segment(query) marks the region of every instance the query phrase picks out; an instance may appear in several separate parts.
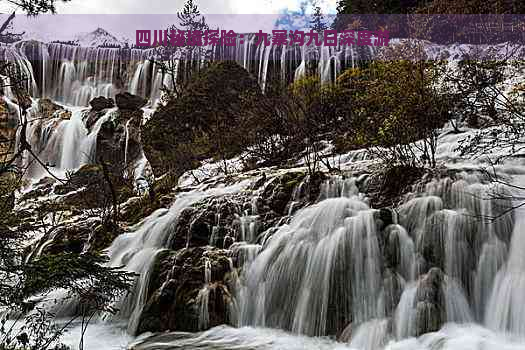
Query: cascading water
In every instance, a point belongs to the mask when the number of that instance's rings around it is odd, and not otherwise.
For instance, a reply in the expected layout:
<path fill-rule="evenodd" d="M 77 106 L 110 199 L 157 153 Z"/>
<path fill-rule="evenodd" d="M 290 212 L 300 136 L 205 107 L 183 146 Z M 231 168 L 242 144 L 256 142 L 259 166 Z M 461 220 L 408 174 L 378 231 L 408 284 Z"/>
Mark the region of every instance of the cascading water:
<path fill-rule="evenodd" d="M 358 322 L 363 322 L 376 315 L 376 298 L 380 288 L 379 262 L 378 257 L 379 251 L 374 222 L 373 211 L 353 193 L 352 197 L 331 198 L 298 212 L 290 224 L 284 226 L 274 234 L 258 256 L 245 269 L 246 286 L 239 293 L 241 325 L 251 325 L 280 328 L 311 335 L 322 335 L 335 330 L 340 319 L 351 317 Z M 342 193 L 347 194 L 344 189 L 349 183 L 345 180 Z M 331 194 L 337 191 L 327 191 Z"/>
<path fill-rule="evenodd" d="M 86 128 L 84 119 L 89 110 L 82 107 L 70 107 L 72 111 L 70 120 L 66 120 L 56 117 L 48 119 L 30 117 L 28 120 L 28 127 L 26 131 L 26 138 L 31 145 L 33 151 L 38 157 L 40 161 L 48 166 L 50 171 L 55 172 L 59 175 L 63 174 L 68 170 L 75 170 L 85 164 L 90 164 L 94 163 L 95 158 L 97 136 L 102 124 L 111 117 L 115 109 L 109 110 L 102 116 L 97 121 L 90 131 Z M 36 180 L 47 173 L 39 163 L 34 161 L 34 157 L 26 151 L 22 160 L 23 164 L 28 168 L 28 177 Z"/>
<path fill-rule="evenodd" d="M 231 248 L 243 267 L 236 283 L 236 319 L 241 328 L 218 327 L 194 336 L 187 334 L 162 335 L 138 345 L 137 349 L 195 349 L 208 346 L 220 349 L 235 347 L 255 349 L 281 348 L 276 339 L 283 336 L 276 327 L 299 335 L 286 335 L 286 347 L 306 349 L 354 349 L 365 350 L 388 349 L 404 350 L 425 349 L 470 349 L 481 350 L 491 346 L 507 350 L 522 349 L 522 344 L 490 330 L 509 332 L 514 336 L 523 335 L 519 293 L 523 292 L 523 243 L 519 215 L 502 216 L 499 222 L 491 223 L 481 220 L 481 216 L 492 217 L 500 215 L 512 204 L 506 196 L 482 197 L 496 190 L 493 186 L 483 184 L 483 175 L 459 173 L 454 177 L 431 181 L 420 191 L 416 191 L 399 209 L 399 218 L 393 215 L 391 225 L 382 228 L 377 210 L 370 209 L 364 197 L 359 195 L 354 179 L 333 178 L 323 184 L 319 203 L 297 211 L 290 221 L 262 240 L 262 245 L 245 242 L 235 243 Z M 305 338 L 301 335 L 339 334 L 349 345 L 329 341 L 322 345 L 313 338 Z M 512 234 L 512 248 L 506 263 L 506 238 Z M 477 308 L 483 309 L 486 320 L 479 319 Z M 494 259 L 487 257 L 491 250 L 499 252 Z M 477 326 L 474 322 L 484 323 L 488 328 Z M 204 306 L 201 319 L 206 320 Z M 424 337 L 414 338 L 426 332 Z"/>
<path fill-rule="evenodd" d="M 507 262 L 501 268 L 494 279 L 492 293 L 488 302 L 485 315 L 485 321 L 489 328 L 499 331 L 505 331 L 525 337 L 525 309 L 523 301 L 523 295 L 525 288 L 525 213 L 521 207 L 522 202 L 518 200 L 513 204 L 519 209 L 516 209 L 516 220 L 510 245 L 510 252 Z M 525 183 L 525 176 L 519 176 L 518 186 L 524 187 Z"/>
<path fill-rule="evenodd" d="M 160 209 L 133 228 L 131 232 L 118 236 L 108 249 L 111 267 L 125 266 L 126 270 L 140 274 L 134 285 L 134 292 L 119 302 L 117 306 L 120 310 L 119 317 L 125 319 L 129 318 L 128 327 L 131 334 L 135 333 L 138 325 L 141 312 L 146 302 L 147 288 L 152 266 L 156 256 L 160 252 L 170 243 L 172 233 L 177 224 L 179 216 L 182 210 L 207 197 L 239 192 L 249 183 L 245 181 L 228 187 L 218 187 L 207 190 L 199 189 L 179 196 L 169 209 Z M 204 272 L 208 278 L 209 271 Z"/>
<path fill-rule="evenodd" d="M 83 158 L 79 153 L 83 140 L 88 136 L 88 131 L 85 126 L 83 120 L 85 110 L 78 109 L 73 112 L 70 120 L 65 122 L 65 125 L 63 133 L 62 148 L 60 163 L 60 169 L 76 169 L 81 165 Z"/>
<path fill-rule="evenodd" d="M 44 43 L 36 41 L 21 41 L 14 46 L 0 47 L 0 51 L 5 58 L 15 61 L 22 71 L 29 77 L 28 85 L 33 96 L 48 97 L 63 103 L 78 106 L 87 106 L 90 100 L 98 96 L 113 97 L 118 91 L 126 91 L 149 98 L 154 102 L 160 98 L 162 86 L 173 87 L 172 78 L 160 71 L 159 66 L 150 60 L 155 57 L 155 49 L 139 49 L 96 47 L 84 47 L 59 43 Z M 190 75 L 187 70 L 200 69 L 208 59 L 215 60 L 233 60 L 257 76 L 262 89 L 265 90 L 270 79 L 276 79 L 289 82 L 306 74 L 307 68 L 317 75 L 322 82 L 329 82 L 335 79 L 344 67 L 354 67 L 357 61 L 371 59 L 375 54 L 373 46 L 364 50 L 349 49 L 341 45 L 326 47 L 311 47 L 291 45 L 287 47 L 256 45 L 257 40 L 254 34 L 246 34 L 246 41 L 239 36 L 235 47 L 215 46 L 205 47 L 202 51 L 190 50 L 187 56 L 174 58 L 173 66 L 177 76 L 181 79 Z"/>
<path fill-rule="evenodd" d="M 521 337 L 525 337 L 525 310 L 521 298 L 525 288 L 525 224 L 523 212 L 505 213 L 512 204 L 503 189 L 485 183 L 483 176 L 475 172 L 465 172 L 431 181 L 408 197 L 385 226 L 379 210 L 371 209 L 366 198 L 358 192 L 357 179 L 334 177 L 322 184 L 318 202 L 298 211 L 304 183 L 297 187 L 287 210 L 289 216 L 265 232 L 259 233 L 258 196 L 264 191 L 254 193 L 251 209 L 237 213 L 239 228 L 231 249 L 240 268 L 238 276 L 231 263 L 235 301 L 230 311 L 238 329 L 221 326 L 196 335 L 162 336 L 139 348 L 172 348 L 195 349 L 209 346 L 225 349 L 237 348 L 346 349 L 374 350 L 384 348 L 391 350 L 436 349 L 524 349 Z M 32 42 L 2 49 L 2 56 L 17 60 L 19 68 L 29 76 L 28 84 L 32 93 L 81 106 L 97 95 L 113 97 L 115 91 L 126 90 L 155 99 L 160 96 L 160 88 L 170 82 L 149 59 L 149 50 L 80 47 L 55 43 L 45 44 Z M 133 293 L 115 305 L 122 310 L 117 318 L 125 323 L 131 334 L 136 332 L 147 299 L 153 264 L 157 256 L 167 248 L 182 211 L 201 200 L 242 190 L 248 183 L 243 182 L 227 187 L 210 189 L 208 184 L 186 193 L 179 193 L 171 208 L 158 210 L 115 240 L 108 249 L 111 266 L 121 266 L 138 274 Z M 313 69 L 324 83 L 333 80 L 344 67 L 354 66 L 359 59 L 373 56 L 374 52 L 339 47 L 316 49 L 255 46 L 254 36 L 250 36 L 241 47 L 213 50 L 216 59 L 234 59 L 257 76 L 263 90 L 273 78 L 289 80 L 303 76 Z M 114 110 L 110 110 L 88 130 L 85 125 L 86 108 L 73 108 L 70 120 L 55 118 L 30 122 L 26 135 L 42 160 L 62 172 L 94 161 L 98 132 L 104 122 L 113 117 Z M 197 297 L 199 308 L 199 328 L 206 329 L 209 325 L 208 301 L 212 290 L 211 267 L 206 263 L 203 272 L 205 282 Z M 220 245 L 219 232 L 221 218 L 218 214 L 209 245 Z M 348 163 L 367 159 L 368 153 L 359 150 L 348 155 Z M 128 164 L 129 120 L 126 124 L 124 162 Z M 304 336 L 338 336 L 351 344 L 337 343 L 330 339 Z M 146 167 L 147 162 L 142 153 L 134 168 Z M 514 182 L 521 187 L 525 184 L 522 177 L 516 175 Z M 176 63 L 181 72 L 191 65 Z M 100 323 L 95 325 L 95 331 L 102 332 Z"/>

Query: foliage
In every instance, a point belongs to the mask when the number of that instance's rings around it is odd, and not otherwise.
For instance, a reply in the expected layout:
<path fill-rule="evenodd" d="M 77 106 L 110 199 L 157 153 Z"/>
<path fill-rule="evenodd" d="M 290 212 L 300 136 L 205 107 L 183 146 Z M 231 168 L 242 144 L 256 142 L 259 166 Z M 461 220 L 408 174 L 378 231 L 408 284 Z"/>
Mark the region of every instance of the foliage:
<path fill-rule="evenodd" d="M 352 104 L 352 113 L 345 121 L 344 129 L 350 132 L 350 139 L 362 146 L 366 146 L 390 164 L 419 165 L 435 166 L 435 156 L 437 137 L 436 129 L 441 128 L 448 117 L 448 101 L 435 87 L 441 66 L 435 62 L 419 61 L 375 61 L 366 68 L 350 70 L 339 78 L 338 83 L 348 94 Z"/>
<path fill-rule="evenodd" d="M 471 127 L 480 128 L 478 131 L 462 139 L 458 149 L 462 155 L 469 156 L 490 158 L 490 162 L 497 163 L 504 159 L 521 153 L 525 146 L 523 135 L 525 131 L 525 103 L 523 90 L 520 85 L 515 86 L 511 91 L 507 91 L 504 83 L 507 71 L 520 72 L 523 68 L 523 61 L 517 61 L 513 62 L 496 60 L 479 61 L 467 60 L 459 63 L 456 72 L 449 73 L 445 78 L 445 82 L 449 85 L 452 91 L 458 118 L 458 123 L 465 123 Z"/>
<path fill-rule="evenodd" d="M 244 118 L 252 104 L 248 104 L 249 98 L 258 99 L 262 96 L 260 88 L 255 79 L 245 69 L 233 62 L 224 61 L 212 64 L 194 77 L 180 96 L 169 101 L 167 105 L 160 108 L 146 124 L 144 128 L 146 154 L 157 176 L 169 170 L 179 175 L 186 171 L 195 167 L 204 159 L 213 158 L 223 161 L 227 158 L 239 153 L 245 145 L 246 140 L 244 136 L 246 132 Z"/>
<path fill-rule="evenodd" d="M 29 15 L 33 16 L 44 13 L 56 13 L 56 5 L 57 1 L 68 2 L 72 0 L 6 0 L 5 2 L 11 5 L 15 6 Z"/>
<path fill-rule="evenodd" d="M 24 246 L 23 241 L 30 232 L 18 231 L 3 228 L 0 233 L 3 237 L 0 241 L 0 306 L 10 311 L 7 316 L 15 317 L 11 322 L 9 327 L 3 327 L 0 333 L 0 348 L 12 349 L 10 348 L 46 349 L 58 346 L 60 337 L 69 325 L 79 317 L 91 319 L 98 312 L 117 312 L 111 304 L 129 289 L 132 275 L 121 271 L 116 268 L 106 267 L 107 257 L 95 254 L 70 254 L 46 255 L 26 261 L 24 257 Z M 63 327 L 54 322 L 54 315 L 45 308 L 28 303 L 28 298 L 37 295 L 44 299 L 49 298 L 53 301 L 52 292 L 58 289 L 64 289 L 68 292 L 59 303 L 71 301 L 77 305 L 74 315 Z M 14 327 L 21 321 L 21 327 Z"/>
<path fill-rule="evenodd" d="M 316 32 L 320 33 L 327 29 L 328 29 L 328 27 L 325 22 L 323 16 L 321 12 L 321 8 L 318 5 L 314 4 L 313 7 L 314 13 L 313 11 L 312 18 L 310 22 L 310 23 L 312 30 L 316 31 Z"/>
<path fill-rule="evenodd" d="M 463 0 L 459 1 L 439 0 L 434 0 L 427 3 L 423 2 L 422 6 L 418 10 L 419 13 L 434 14 L 517 14 L 524 13 L 525 7 L 523 1 L 513 0 Z"/>
<path fill-rule="evenodd" d="M 169 77 L 170 86 L 164 86 L 163 89 L 167 96 L 179 94 L 182 90 L 182 86 L 189 81 L 192 73 L 198 71 L 201 67 L 201 60 L 194 57 L 200 58 L 210 54 L 204 46 L 187 45 L 187 36 L 185 42 L 179 46 L 166 45 L 157 47 L 155 57 L 153 61 L 161 73 Z M 184 5 L 182 11 L 176 13 L 179 20 L 179 27 L 175 24 L 171 26 L 167 29 L 168 37 L 166 40 L 170 40 L 172 31 L 176 32 L 182 30 L 187 32 L 194 31 L 199 31 L 203 32 L 209 29 L 204 17 L 200 12 L 196 3 L 192 0 L 186 0 Z M 182 59 L 187 64 L 180 64 Z"/>

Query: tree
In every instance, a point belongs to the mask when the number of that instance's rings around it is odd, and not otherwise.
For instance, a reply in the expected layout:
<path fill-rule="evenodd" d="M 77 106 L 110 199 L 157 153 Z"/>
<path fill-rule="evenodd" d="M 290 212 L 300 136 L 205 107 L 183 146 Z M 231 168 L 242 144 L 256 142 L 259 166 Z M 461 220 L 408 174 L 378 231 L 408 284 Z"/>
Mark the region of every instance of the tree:
<path fill-rule="evenodd" d="M 56 13 L 56 3 L 61 1 L 64 2 L 68 2 L 72 0 L 5 0 L 6 4 L 12 5 L 31 16 L 34 16 L 45 13 Z"/>
<path fill-rule="evenodd" d="M 207 68 L 194 75 L 191 81 L 177 98 L 171 99 L 166 105 L 161 107 L 144 126 L 143 133 L 145 141 L 144 148 L 153 169 L 159 176 L 168 171 L 173 171 L 178 175 L 197 166 L 200 161 L 211 158 L 222 161 L 225 170 L 226 159 L 240 153 L 246 141 L 244 135 L 248 132 L 243 128 L 245 116 L 248 112 L 247 97 L 258 98 L 262 93 L 256 79 L 252 76 L 242 67 L 231 61 L 212 62 Z"/>
<path fill-rule="evenodd" d="M 315 2 L 313 5 L 313 9 L 314 11 L 312 15 L 312 19 L 310 21 L 311 28 L 315 31 L 319 33 L 321 33 L 327 29 L 328 29 L 323 17 L 320 6 L 318 6 Z"/>
<path fill-rule="evenodd" d="M 524 67 L 523 61 L 491 60 L 485 61 L 467 60 L 459 63 L 457 73 L 449 73 L 445 79 L 455 93 L 453 97 L 456 104 L 457 116 L 457 122 L 479 129 L 475 132 L 470 134 L 460 141 L 458 149 L 462 155 L 477 158 L 481 157 L 494 164 L 500 163 L 507 158 L 520 155 L 525 148 L 523 137 L 525 130 L 525 104 L 523 98 L 525 89 L 522 84 L 515 85 L 508 91 L 504 82 L 509 71 L 518 72 Z"/>
<path fill-rule="evenodd" d="M 29 152 L 44 168 L 49 169 L 34 153 L 26 137 L 26 131 L 28 124 L 27 111 L 32 103 L 26 88 L 28 79 L 16 63 L 3 61 L 0 65 L 2 93 L 9 88 L 16 99 L 17 105 L 8 105 L 8 108 L 17 108 L 17 126 L 19 139 L 13 139 L 15 134 L 1 139 L 0 184 L 0 307 L 7 312 L 0 322 L 0 349 L 63 349 L 59 339 L 71 322 L 81 319 L 83 332 L 96 313 L 103 312 L 116 312 L 111 303 L 128 290 L 131 279 L 131 274 L 106 266 L 107 257 L 99 254 L 70 254 L 46 255 L 30 259 L 27 256 L 27 245 L 38 226 L 26 223 L 13 210 L 16 191 L 22 186 L 25 169 L 17 162 L 25 152 Z M 59 288 L 64 288 L 68 291 L 66 298 L 76 300 L 78 307 L 73 316 L 65 325 L 60 325 L 55 322 L 54 315 L 47 310 L 28 301 L 30 297 L 38 294 L 43 298 L 50 297 L 51 292 Z M 43 13 L 55 13 L 57 0 L 8 0 L 4 1 L 33 16 Z M 15 16 L 14 11 L 0 27 L 0 38 L 9 41 L 18 34 L 6 32 Z M 14 317 L 12 326 L 6 326 L 6 317 Z M 22 327 L 14 326 L 23 322 Z M 16 141 L 16 148 L 11 147 Z M 56 177 L 48 170 L 51 176 Z"/>
<path fill-rule="evenodd" d="M 161 73 L 168 76 L 170 86 L 164 86 L 163 89 L 167 99 L 180 94 L 183 85 L 189 81 L 191 74 L 201 68 L 201 59 L 206 59 L 209 54 L 208 49 L 202 46 L 188 45 L 188 37 L 186 36 L 183 43 L 178 46 L 173 46 L 169 44 L 157 47 L 153 62 Z M 209 29 L 204 17 L 200 12 L 196 3 L 192 0 L 187 0 L 184 5 L 182 11 L 176 13 L 179 20 L 179 25 L 174 24 L 166 30 L 169 36 L 166 40 L 170 41 L 172 33 L 179 33 L 179 30 L 188 33 L 196 31 L 203 33 Z"/>
<path fill-rule="evenodd" d="M 441 71 L 441 64 L 420 59 L 415 61 L 397 60 L 374 61 L 366 68 L 350 70 L 340 77 L 338 82 L 347 92 L 352 103 L 352 113 L 346 121 L 344 129 L 350 132 L 351 141 L 367 148 L 385 161 L 388 165 L 423 166 L 435 166 L 438 131 L 448 119 L 449 110 L 447 97 L 438 89 L 436 83 Z"/>

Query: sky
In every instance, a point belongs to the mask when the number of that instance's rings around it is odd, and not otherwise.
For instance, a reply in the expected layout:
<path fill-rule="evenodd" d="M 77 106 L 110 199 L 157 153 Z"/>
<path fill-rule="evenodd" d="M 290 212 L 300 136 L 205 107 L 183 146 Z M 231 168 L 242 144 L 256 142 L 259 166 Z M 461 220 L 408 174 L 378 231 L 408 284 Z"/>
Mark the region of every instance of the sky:
<path fill-rule="evenodd" d="M 126 38 L 134 41 L 136 30 L 145 29 L 165 29 L 177 19 L 174 14 L 182 9 L 185 0 L 73 0 L 66 3 L 61 2 L 57 3 L 57 15 L 41 15 L 34 18 L 18 15 L 15 20 L 15 26 L 19 32 L 26 31 L 26 37 L 44 41 L 59 40 L 72 40 L 77 34 L 91 32 L 99 27 L 103 28 L 118 38 Z M 256 32 L 260 30 L 268 32 L 274 29 L 278 14 L 288 14 L 311 13 L 313 1 L 321 8 L 323 13 L 332 14 L 336 12 L 336 0 L 194 0 L 212 28 L 218 28 L 240 32 Z M 6 13 L 9 9 L 1 5 L 6 3 L 0 0 L 0 12 Z"/>
<path fill-rule="evenodd" d="M 71 2 L 59 4 L 58 9 L 59 13 L 78 14 L 159 14 L 176 13 L 184 4 L 185 0 L 72 0 Z M 293 11 L 298 11 L 305 0 L 195 0 L 202 13 L 209 14 L 274 14 L 283 12 L 284 10 Z M 324 13 L 335 13 L 337 0 L 317 0 L 318 4 L 322 9 Z M 306 1 L 311 3 L 311 0 Z"/>

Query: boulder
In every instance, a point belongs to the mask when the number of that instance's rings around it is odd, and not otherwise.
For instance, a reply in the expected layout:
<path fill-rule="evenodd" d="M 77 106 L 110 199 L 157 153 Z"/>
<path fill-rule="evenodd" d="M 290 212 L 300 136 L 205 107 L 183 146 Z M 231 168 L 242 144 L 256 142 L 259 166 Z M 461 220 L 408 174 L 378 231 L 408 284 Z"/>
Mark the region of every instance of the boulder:
<path fill-rule="evenodd" d="M 108 119 L 102 124 L 97 137 L 97 143 L 96 148 L 97 152 L 96 157 L 97 163 L 102 161 L 111 169 L 111 173 L 123 175 L 126 170 L 131 174 L 134 169 L 135 162 L 142 156 L 141 135 L 141 123 L 143 111 L 139 110 L 132 111 L 128 110 L 120 110 L 117 117 Z"/>
<path fill-rule="evenodd" d="M 157 256 L 148 288 L 151 292 L 148 296 L 148 300 L 141 314 L 136 334 L 149 331 L 158 332 L 169 330 L 194 332 L 230 322 L 228 311 L 232 298 L 226 282 L 230 267 L 230 262 L 227 251 L 215 248 L 194 247 L 182 249 L 176 252 L 163 252 Z M 210 281 L 206 284 L 205 277 L 206 264 L 210 269 Z"/>
<path fill-rule="evenodd" d="M 175 168 L 178 175 L 197 166 L 201 160 L 216 156 L 219 151 L 216 140 L 219 134 L 222 140 L 220 151 L 227 155 L 234 155 L 240 150 L 246 131 L 241 125 L 250 112 L 247 100 L 252 99 L 259 99 L 264 97 L 255 77 L 238 64 L 231 62 L 223 61 L 214 63 L 193 77 L 179 97 L 173 98 L 164 106 L 160 107 L 144 126 L 144 148 L 146 156 L 152 166 L 155 175 L 159 176 Z"/>
<path fill-rule="evenodd" d="M 112 173 L 107 173 L 111 186 L 108 182 L 101 165 L 85 165 L 70 176 L 66 183 L 55 186 L 55 193 L 63 196 L 60 201 L 62 204 L 70 206 L 77 209 L 83 209 L 109 207 L 113 205 L 113 190 L 116 198 L 119 203 L 124 201 L 130 197 L 133 193 L 133 188 L 121 177 Z"/>
<path fill-rule="evenodd" d="M 124 110 L 137 110 L 143 107 L 147 104 L 147 100 L 139 96 L 131 94 L 127 92 L 123 92 L 125 93 L 120 93 L 115 96 L 116 104 L 119 109 Z"/>
<path fill-rule="evenodd" d="M 431 332 L 438 331 L 446 320 L 446 309 L 444 291 L 443 292 L 444 274 L 439 268 L 433 268 L 419 280 L 416 293 L 416 336 Z"/>
<path fill-rule="evenodd" d="M 38 100 L 38 112 L 42 118 L 50 118 L 55 116 L 55 112 L 65 110 L 64 107 L 55 103 L 51 100 L 46 98 L 42 98 Z M 65 118 L 63 119 L 67 119 L 69 118 Z"/>
<path fill-rule="evenodd" d="M 79 254 L 88 251 L 88 252 L 99 253 L 111 245 L 112 241 L 119 235 L 125 231 L 112 221 L 103 222 L 98 218 L 90 218 L 89 220 L 85 220 L 64 225 L 57 226 L 52 230 L 44 235 L 37 244 L 31 256 L 35 258 L 38 254 L 43 255 L 50 254 L 52 255 L 66 253 L 72 253 Z"/>
<path fill-rule="evenodd" d="M 113 99 L 104 97 L 102 96 L 98 96 L 100 97 L 96 97 L 89 102 L 90 105 L 93 111 L 101 111 L 105 109 L 112 108 L 115 106 Z"/>

